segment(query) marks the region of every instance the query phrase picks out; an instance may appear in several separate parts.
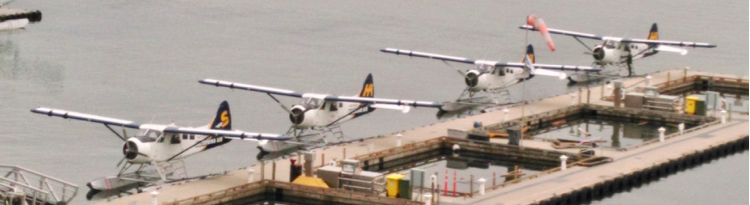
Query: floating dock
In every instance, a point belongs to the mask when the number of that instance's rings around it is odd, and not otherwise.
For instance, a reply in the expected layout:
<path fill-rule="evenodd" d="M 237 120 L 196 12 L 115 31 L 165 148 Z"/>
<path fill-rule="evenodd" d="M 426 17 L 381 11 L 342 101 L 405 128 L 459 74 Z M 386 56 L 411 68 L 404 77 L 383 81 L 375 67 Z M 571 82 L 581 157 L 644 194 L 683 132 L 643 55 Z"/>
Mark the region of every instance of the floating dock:
<path fill-rule="evenodd" d="M 573 204 L 612 194 L 711 160 L 748 149 L 748 137 L 750 121 L 746 113 L 730 113 L 724 121 L 716 114 L 705 117 L 618 107 L 613 107 L 613 102 L 607 100 L 612 93 L 599 86 L 551 97 L 508 108 L 508 112 L 496 111 L 450 120 L 399 132 L 404 137 L 398 138 L 395 133 L 332 147 L 315 152 L 315 168 L 329 165 L 331 160 L 358 159 L 363 169 L 391 173 L 449 157 L 453 145 L 460 145 L 462 153 L 472 151 L 461 160 L 483 159 L 483 155 L 519 162 L 531 162 L 529 166 L 545 169 L 537 173 L 522 176 L 496 183 L 494 176 L 474 176 L 470 177 L 471 190 L 456 194 L 446 194 L 444 187 L 431 189 L 429 176 L 425 176 L 425 193 L 434 192 L 433 204 Z M 220 176 L 163 187 L 156 193 L 141 193 L 101 202 L 99 204 L 153 204 L 155 199 L 158 204 L 237 204 L 268 201 L 279 201 L 291 203 L 384 204 L 422 204 L 426 202 L 384 197 L 382 193 L 366 193 L 340 189 L 315 188 L 290 183 L 291 164 L 289 158 L 273 161 L 267 161 Z M 481 122 L 487 128 L 502 128 L 523 122 L 534 129 L 544 129 L 560 119 L 573 115 L 592 115 L 612 115 L 639 120 L 653 120 L 675 123 L 694 123 L 693 127 L 680 132 L 665 134 L 663 141 L 656 139 L 646 140 L 637 146 L 614 148 L 593 148 L 594 155 L 587 155 L 578 148 L 556 149 L 551 142 L 524 137 L 519 146 L 508 145 L 510 139 L 496 138 L 485 141 L 462 138 L 466 131 L 472 130 L 474 122 Z M 652 73 L 648 84 L 657 88 L 663 93 L 677 95 L 697 91 L 710 90 L 748 95 L 748 78 L 679 69 Z M 634 89 L 645 89 L 644 78 L 631 78 L 623 81 L 624 87 Z M 486 181 L 484 191 L 477 188 L 481 177 Z M 567 157 L 564 168 L 559 161 L 563 155 Z M 442 175 L 438 175 L 438 184 L 443 185 Z M 525 113 L 525 119 L 521 121 L 521 113 Z"/>

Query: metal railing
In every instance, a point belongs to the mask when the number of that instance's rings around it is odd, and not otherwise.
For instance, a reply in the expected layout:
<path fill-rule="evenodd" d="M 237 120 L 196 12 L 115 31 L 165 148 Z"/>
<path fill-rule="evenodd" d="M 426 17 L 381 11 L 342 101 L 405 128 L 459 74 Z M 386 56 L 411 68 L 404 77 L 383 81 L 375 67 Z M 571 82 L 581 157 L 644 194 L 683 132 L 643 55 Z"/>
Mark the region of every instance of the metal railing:
<path fill-rule="evenodd" d="M 26 199 L 33 204 L 43 204 L 47 203 L 54 204 L 67 204 L 77 195 L 78 189 L 77 185 L 31 170 L 18 166 L 4 165 L 0 164 L 0 190 L 0 194 L 6 195 L 13 191 L 17 193 L 23 192 L 26 197 Z"/>

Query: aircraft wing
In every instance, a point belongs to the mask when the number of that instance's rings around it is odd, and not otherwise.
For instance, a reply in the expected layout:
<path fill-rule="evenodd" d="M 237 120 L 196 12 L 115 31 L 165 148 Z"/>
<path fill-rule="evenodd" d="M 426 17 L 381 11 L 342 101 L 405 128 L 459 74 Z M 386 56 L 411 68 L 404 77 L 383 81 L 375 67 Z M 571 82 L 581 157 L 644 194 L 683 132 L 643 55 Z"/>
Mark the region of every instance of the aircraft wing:
<path fill-rule="evenodd" d="M 288 140 L 292 138 L 291 136 L 280 135 L 276 134 L 260 133 L 245 132 L 237 130 L 219 130 L 198 128 L 176 127 L 168 127 L 164 129 L 164 132 L 175 133 L 179 133 L 192 134 L 221 136 L 225 137 L 236 138 L 244 140 Z"/>
<path fill-rule="evenodd" d="M 514 62 L 503 63 L 495 61 L 480 60 L 466 59 L 468 58 L 450 56 L 421 52 L 405 50 L 396 49 L 392 48 L 388 48 L 384 49 L 381 49 L 381 52 L 392 53 L 398 55 L 404 55 L 425 58 L 456 62 L 469 64 L 482 65 L 491 65 L 497 67 L 514 67 L 523 68 L 525 63 L 512 63 Z M 560 65 L 541 64 L 532 64 L 537 68 L 552 70 L 577 71 L 589 71 L 596 72 L 601 71 L 601 69 L 584 66 Z"/>
<path fill-rule="evenodd" d="M 67 119 L 73 119 L 92 122 L 100 123 L 108 125 L 113 125 L 120 126 L 137 129 L 142 125 L 131 121 L 113 118 L 99 116 L 63 110 L 53 109 L 40 107 L 40 108 L 31 109 L 30 112 L 52 116 L 61 117 Z"/>
<path fill-rule="evenodd" d="M 598 40 L 603 40 L 604 37 L 593 34 L 584 33 L 555 29 L 548 28 L 548 32 L 551 33 L 555 34 L 571 36 L 575 37 L 579 37 Z M 538 31 L 536 28 L 529 25 L 523 25 L 518 28 L 522 29 L 534 31 Z"/>
<path fill-rule="evenodd" d="M 549 33 L 585 38 L 599 40 L 607 40 L 616 41 L 624 43 L 640 43 L 649 44 L 668 45 L 672 46 L 695 47 L 699 47 L 712 48 L 717 46 L 712 44 L 707 43 L 693 42 L 668 41 L 664 40 L 631 39 L 605 36 L 600 36 L 593 34 L 583 33 L 563 30 L 555 29 L 548 29 Z M 528 30 L 537 31 L 537 29 L 529 25 L 523 25 L 518 28 Z"/>
<path fill-rule="evenodd" d="M 593 72 L 597 72 L 601 71 L 601 69 L 588 66 L 582 66 L 564 65 L 542 64 L 531 64 L 537 69 L 557 70 L 566 71 L 580 71 Z M 509 62 L 511 63 L 498 63 L 494 66 L 503 67 L 515 67 L 522 68 L 524 67 L 524 63 L 515 63 Z"/>
<path fill-rule="evenodd" d="M 374 98 L 353 97 L 337 96 L 327 96 L 323 99 L 326 101 L 339 101 L 348 102 L 367 103 L 376 104 L 395 105 L 400 106 L 423 107 L 428 107 L 439 108 L 443 106 L 443 103 L 423 101 L 403 100 L 392 99 Z"/>
<path fill-rule="evenodd" d="M 204 79 L 199 81 L 200 83 L 208 85 L 213 85 L 219 87 L 225 87 L 233 89 L 239 89 L 258 92 L 287 96 L 301 98 L 303 94 L 294 92 L 294 91 L 275 88 L 245 84 L 211 79 Z"/>
<path fill-rule="evenodd" d="M 428 53 L 415 51 L 403 50 L 391 48 L 380 49 L 381 52 L 390 53 L 398 55 L 406 55 L 412 57 L 417 57 L 433 59 L 462 63 L 470 64 L 474 64 L 483 63 L 483 61 L 474 60 L 461 57 L 450 56 L 437 54 Z"/>
<path fill-rule="evenodd" d="M 653 44 L 664 45 L 673 46 L 690 47 L 694 47 L 713 48 L 718 46 L 716 45 L 707 43 L 693 42 L 668 41 L 664 40 L 658 40 L 636 39 L 622 39 L 621 42 L 626 43 L 636 43 Z"/>

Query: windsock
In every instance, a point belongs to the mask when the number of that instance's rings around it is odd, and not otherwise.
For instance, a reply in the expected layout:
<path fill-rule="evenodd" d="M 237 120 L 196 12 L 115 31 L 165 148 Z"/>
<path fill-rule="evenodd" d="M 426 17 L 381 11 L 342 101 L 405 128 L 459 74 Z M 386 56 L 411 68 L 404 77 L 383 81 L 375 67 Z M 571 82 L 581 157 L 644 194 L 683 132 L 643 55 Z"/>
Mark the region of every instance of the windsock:
<path fill-rule="evenodd" d="M 547 44 L 551 50 L 551 51 L 555 51 L 555 46 L 547 29 L 547 27 L 543 20 L 544 19 L 539 18 L 534 14 L 532 14 L 527 17 L 527 24 L 533 27 L 539 31 L 543 37 L 547 42 Z"/>

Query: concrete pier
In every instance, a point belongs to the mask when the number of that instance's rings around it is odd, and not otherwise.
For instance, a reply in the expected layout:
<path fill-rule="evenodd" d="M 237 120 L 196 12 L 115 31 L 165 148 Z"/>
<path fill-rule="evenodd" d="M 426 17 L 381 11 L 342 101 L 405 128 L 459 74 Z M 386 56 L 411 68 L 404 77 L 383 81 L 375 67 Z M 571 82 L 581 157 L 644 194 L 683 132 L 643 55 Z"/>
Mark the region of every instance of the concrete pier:
<path fill-rule="evenodd" d="M 596 156 L 604 155 L 611 158 L 612 162 L 590 167 L 579 166 L 582 162 L 571 162 L 571 155 L 565 171 L 559 171 L 560 167 L 516 180 L 502 186 L 487 187 L 484 195 L 479 195 L 479 190 L 475 188 L 472 197 L 465 196 L 457 197 L 436 195 L 440 201 L 458 204 L 484 204 L 489 203 L 524 204 L 550 203 L 562 200 L 562 196 L 579 199 L 577 190 L 596 190 L 595 188 L 614 186 L 616 180 L 623 182 L 623 178 L 662 166 L 667 166 L 673 161 L 683 160 L 697 153 L 710 152 L 716 147 L 725 147 L 730 143 L 744 140 L 746 150 L 749 123 L 748 115 L 735 115 L 727 123 L 721 124 L 716 120 L 705 123 L 695 128 L 685 130 L 684 134 L 666 134 L 664 142 L 647 142 L 638 148 L 625 150 L 607 149 L 597 150 Z M 396 148 L 397 133 L 401 134 L 403 143 L 399 149 L 419 148 L 424 142 L 449 136 L 448 129 L 461 130 L 471 130 L 474 122 L 480 122 L 485 125 L 501 124 L 505 122 L 520 119 L 523 112 L 528 116 L 548 112 L 553 112 L 571 107 L 571 94 L 567 93 L 531 102 L 524 106 L 509 107 L 507 112 L 497 111 L 446 121 L 357 142 L 350 143 L 325 149 L 317 152 L 315 159 L 324 159 L 365 158 Z M 246 184 L 249 180 L 247 168 L 241 168 L 226 175 L 163 188 L 159 190 L 158 202 L 163 203 L 179 201 L 183 202 L 191 198 L 202 197 Z M 650 85 L 666 89 L 682 84 L 694 89 L 696 85 L 694 79 L 712 79 L 712 83 L 732 81 L 732 86 L 739 85 L 741 91 L 743 84 L 746 94 L 748 79 L 693 71 L 689 71 L 683 76 L 684 70 L 680 69 L 654 73 L 650 74 Z M 259 164 L 249 167 L 256 171 L 254 182 L 269 181 L 289 182 L 290 161 L 286 160 L 276 160 L 274 168 L 269 161 L 263 167 Z M 572 106 L 588 103 L 594 106 L 612 106 L 613 102 L 605 100 L 601 87 L 593 87 L 574 93 L 581 99 Z M 147 192 L 99 203 L 103 204 L 151 204 L 152 198 Z M 553 148 L 549 142 L 529 140 L 522 140 L 522 148 L 578 153 L 579 149 L 575 148 L 558 150 Z M 632 78 L 623 81 L 623 86 L 627 88 L 636 87 L 643 82 L 644 78 Z M 508 139 L 493 139 L 492 143 L 507 144 Z M 557 161 L 559 165 L 559 155 L 555 155 Z M 316 161 L 315 165 L 324 164 Z M 278 174 L 270 174 L 275 170 Z"/>

